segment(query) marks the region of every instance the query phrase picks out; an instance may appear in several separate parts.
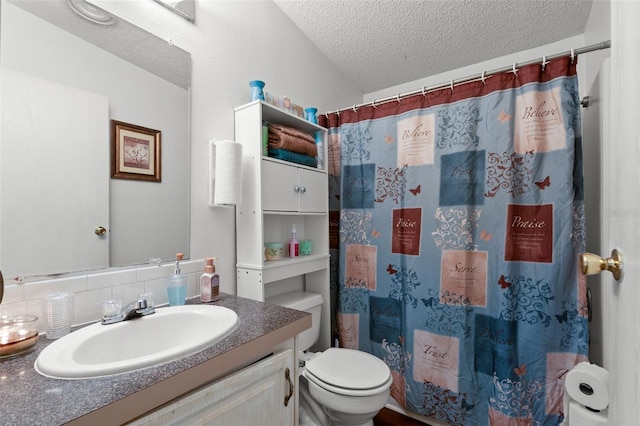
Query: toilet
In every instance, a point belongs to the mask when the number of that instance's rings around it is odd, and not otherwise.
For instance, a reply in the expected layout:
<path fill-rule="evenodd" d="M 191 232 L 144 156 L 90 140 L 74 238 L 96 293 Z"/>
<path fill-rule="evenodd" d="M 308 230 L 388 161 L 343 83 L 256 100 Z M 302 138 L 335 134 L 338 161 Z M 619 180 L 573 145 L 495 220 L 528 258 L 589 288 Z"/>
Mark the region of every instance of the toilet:
<path fill-rule="evenodd" d="M 266 302 L 311 313 L 312 317 L 312 327 L 299 335 L 298 341 L 300 353 L 299 358 L 305 364 L 299 371 L 300 425 L 313 426 L 331 425 L 336 426 L 373 426 L 373 418 L 388 402 L 392 380 L 391 371 L 385 363 L 373 355 L 361 351 L 341 348 L 331 348 L 319 353 L 301 352 L 308 350 L 318 339 L 319 335 L 322 295 L 299 291 L 293 291 L 269 298 Z"/>

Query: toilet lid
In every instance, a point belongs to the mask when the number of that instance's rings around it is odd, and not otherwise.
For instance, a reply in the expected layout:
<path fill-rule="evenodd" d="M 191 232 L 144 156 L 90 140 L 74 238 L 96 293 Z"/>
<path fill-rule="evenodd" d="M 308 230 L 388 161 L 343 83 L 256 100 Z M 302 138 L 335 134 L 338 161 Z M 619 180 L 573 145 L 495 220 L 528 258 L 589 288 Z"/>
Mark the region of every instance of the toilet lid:
<path fill-rule="evenodd" d="M 390 374 L 390 370 L 385 363 L 373 355 L 363 352 L 355 350 L 339 348 L 329 348 L 306 363 L 306 371 L 327 384 L 344 389 L 362 390 L 376 388 L 382 386 L 389 380 Z"/>

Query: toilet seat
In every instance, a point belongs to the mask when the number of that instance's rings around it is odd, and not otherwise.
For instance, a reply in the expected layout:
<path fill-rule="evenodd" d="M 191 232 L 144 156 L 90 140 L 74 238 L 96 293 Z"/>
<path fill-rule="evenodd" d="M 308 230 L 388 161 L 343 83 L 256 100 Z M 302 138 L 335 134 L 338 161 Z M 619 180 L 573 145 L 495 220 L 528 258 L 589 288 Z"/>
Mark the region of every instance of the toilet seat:
<path fill-rule="evenodd" d="M 331 392 L 343 395 L 354 396 L 367 396 L 374 395 L 383 391 L 391 385 L 392 379 L 389 367 L 381 360 L 370 354 L 355 350 L 339 348 L 329 348 L 307 362 L 304 373 L 305 377 L 319 386 Z"/>

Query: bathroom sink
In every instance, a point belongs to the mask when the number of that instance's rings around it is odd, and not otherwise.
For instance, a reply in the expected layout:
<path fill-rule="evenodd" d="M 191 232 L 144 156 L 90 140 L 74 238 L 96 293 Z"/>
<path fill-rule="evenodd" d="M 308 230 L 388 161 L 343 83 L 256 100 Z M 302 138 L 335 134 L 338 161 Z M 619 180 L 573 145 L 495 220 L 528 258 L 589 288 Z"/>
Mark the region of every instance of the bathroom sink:
<path fill-rule="evenodd" d="M 35 362 L 35 368 L 38 373 L 48 377 L 67 379 L 84 379 L 129 372 L 139 369 L 154 366 L 192 354 L 216 343 L 232 332 L 238 321 L 236 312 L 224 307 L 208 305 L 184 305 L 156 309 L 154 314 L 114 324 L 106 325 L 99 323 L 93 324 L 73 332 L 55 341 L 43 349 Z"/>

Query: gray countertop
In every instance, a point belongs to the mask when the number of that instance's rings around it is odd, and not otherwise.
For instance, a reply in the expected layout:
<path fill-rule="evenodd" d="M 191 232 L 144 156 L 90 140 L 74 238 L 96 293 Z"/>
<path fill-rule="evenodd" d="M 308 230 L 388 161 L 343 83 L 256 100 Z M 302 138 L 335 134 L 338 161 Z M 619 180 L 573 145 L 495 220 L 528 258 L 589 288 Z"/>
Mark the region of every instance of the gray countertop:
<path fill-rule="evenodd" d="M 186 373 L 190 370 L 201 377 L 203 370 L 219 368 L 220 372 L 212 373 L 212 378 L 229 373 L 214 363 L 216 359 L 247 358 L 249 351 L 256 351 L 255 357 L 265 356 L 259 352 L 271 344 L 276 345 L 311 326 L 310 314 L 234 296 L 222 294 L 216 305 L 224 306 L 235 311 L 239 319 L 236 329 L 228 336 L 214 345 L 190 356 L 154 367 L 121 374 L 92 379 L 66 380 L 47 378 L 37 373 L 33 366 L 38 355 L 51 341 L 41 336 L 33 351 L 17 357 L 0 360 L 0 425 L 58 425 L 70 422 L 97 424 L 90 414 L 102 412 L 112 405 L 116 409 L 127 406 L 122 404 L 128 397 L 152 388 L 167 389 L 159 384 L 171 385 L 178 376 L 194 377 Z M 201 303 L 197 298 L 188 300 L 188 305 Z M 167 392 L 167 401 L 175 397 Z M 194 383 L 195 389 L 203 383 Z M 100 420 L 106 417 L 97 416 Z"/>

